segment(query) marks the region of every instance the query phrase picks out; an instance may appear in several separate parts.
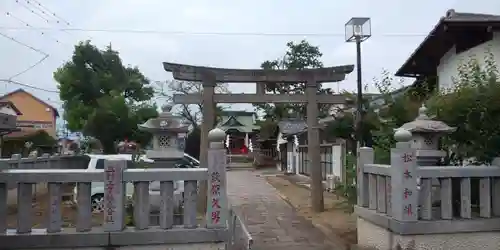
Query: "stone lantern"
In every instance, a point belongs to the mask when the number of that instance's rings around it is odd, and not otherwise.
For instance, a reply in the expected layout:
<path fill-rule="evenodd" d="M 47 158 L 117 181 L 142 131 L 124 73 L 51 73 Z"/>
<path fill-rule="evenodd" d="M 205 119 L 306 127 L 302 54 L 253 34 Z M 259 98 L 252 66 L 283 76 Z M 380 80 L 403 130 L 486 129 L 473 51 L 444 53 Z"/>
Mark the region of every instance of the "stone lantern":
<path fill-rule="evenodd" d="M 457 129 L 449 126 L 447 124 L 441 121 L 433 120 L 426 115 L 427 109 L 423 104 L 419 109 L 418 117 L 413 121 L 404 124 L 398 129 L 404 129 L 412 133 L 411 143 L 411 147 L 417 149 L 417 164 L 421 166 L 433 166 L 437 165 L 440 159 L 446 155 L 446 151 L 439 150 L 439 140 L 442 135 L 448 134 L 453 132 Z"/>
<path fill-rule="evenodd" d="M 184 157 L 185 140 L 189 127 L 183 124 L 180 117 L 176 116 L 171 113 L 172 105 L 168 104 L 162 107 L 162 112 L 159 117 L 150 119 L 143 124 L 138 126 L 141 131 L 150 132 L 153 136 L 153 146 L 152 150 L 147 150 L 146 153 L 147 158 L 157 161 L 168 162 L 174 162 Z"/>

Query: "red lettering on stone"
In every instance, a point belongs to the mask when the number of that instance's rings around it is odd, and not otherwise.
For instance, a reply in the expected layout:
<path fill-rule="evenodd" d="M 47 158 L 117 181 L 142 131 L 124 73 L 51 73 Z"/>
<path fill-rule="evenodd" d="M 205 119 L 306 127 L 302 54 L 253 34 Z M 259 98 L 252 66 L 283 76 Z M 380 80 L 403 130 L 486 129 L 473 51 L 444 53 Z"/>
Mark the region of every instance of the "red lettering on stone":
<path fill-rule="evenodd" d="M 212 198 L 212 208 L 216 208 L 219 209 L 221 208 L 219 204 L 219 199 L 217 198 Z"/>
<path fill-rule="evenodd" d="M 213 211 L 211 214 L 212 223 L 216 223 L 215 224 L 219 223 L 220 219 L 220 211 Z"/>

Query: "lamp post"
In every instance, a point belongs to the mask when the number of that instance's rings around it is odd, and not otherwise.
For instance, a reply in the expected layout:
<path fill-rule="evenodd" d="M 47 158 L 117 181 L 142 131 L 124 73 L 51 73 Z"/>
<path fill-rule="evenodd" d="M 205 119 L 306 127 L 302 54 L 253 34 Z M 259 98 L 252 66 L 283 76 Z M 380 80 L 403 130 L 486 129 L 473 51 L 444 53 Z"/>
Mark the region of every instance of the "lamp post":
<path fill-rule="evenodd" d="M 370 18 L 364 17 L 352 17 L 345 25 L 345 42 L 356 42 L 356 48 L 357 62 L 356 66 L 357 72 L 357 100 L 356 131 L 358 143 L 358 147 L 364 146 L 362 135 L 362 124 L 364 112 L 363 110 L 362 95 L 362 82 L 361 59 L 361 43 L 371 37 L 371 22 Z"/>

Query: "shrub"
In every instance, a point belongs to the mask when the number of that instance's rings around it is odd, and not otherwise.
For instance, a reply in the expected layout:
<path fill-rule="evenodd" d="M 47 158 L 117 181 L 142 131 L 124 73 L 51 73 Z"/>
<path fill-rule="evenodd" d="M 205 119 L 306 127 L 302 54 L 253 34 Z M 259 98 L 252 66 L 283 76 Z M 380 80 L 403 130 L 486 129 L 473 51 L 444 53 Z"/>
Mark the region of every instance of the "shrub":
<path fill-rule="evenodd" d="M 468 61 L 461 64 L 458 69 L 458 77 L 454 79 L 454 87 L 440 91 L 429 99 L 428 104 L 431 112 L 435 115 L 437 119 L 447 123 L 449 126 L 457 127 L 457 131 L 444 138 L 442 144 L 451 153 L 444 164 L 463 164 L 466 159 L 468 163 L 477 164 L 490 163 L 494 157 L 498 156 L 500 149 L 500 84 L 498 81 L 498 71 L 496 62 L 491 52 L 486 52 L 483 65 L 476 58 L 470 58 Z"/>

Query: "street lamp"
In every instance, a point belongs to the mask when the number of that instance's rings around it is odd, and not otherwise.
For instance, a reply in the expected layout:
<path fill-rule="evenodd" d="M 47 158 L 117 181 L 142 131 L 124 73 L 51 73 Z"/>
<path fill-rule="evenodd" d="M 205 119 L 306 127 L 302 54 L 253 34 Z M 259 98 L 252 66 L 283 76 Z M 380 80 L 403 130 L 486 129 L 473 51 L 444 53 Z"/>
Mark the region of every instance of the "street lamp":
<path fill-rule="evenodd" d="M 364 17 L 352 17 L 345 25 L 345 38 L 346 42 L 356 42 L 357 66 L 356 64 L 357 72 L 357 104 L 356 129 L 358 142 L 358 146 L 364 146 L 362 135 L 363 108 L 362 99 L 362 88 L 361 53 L 361 43 L 371 37 L 371 22 L 370 18 Z"/>

